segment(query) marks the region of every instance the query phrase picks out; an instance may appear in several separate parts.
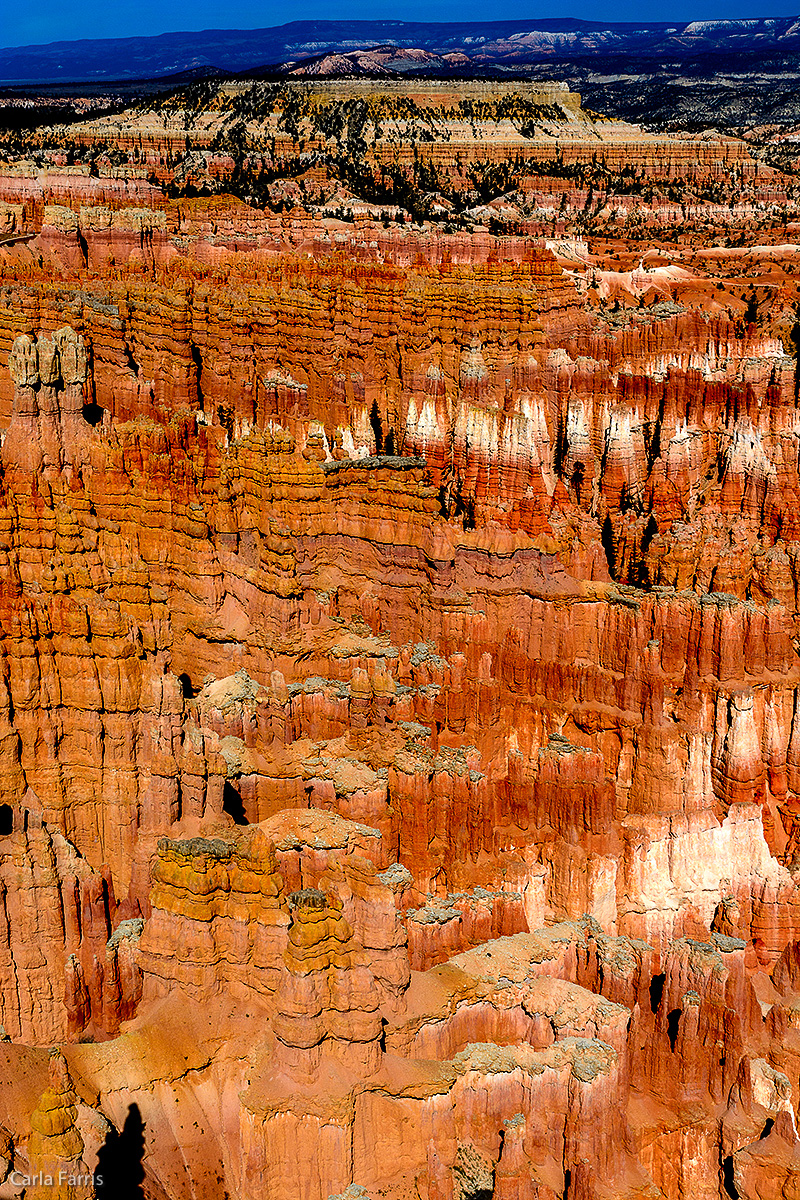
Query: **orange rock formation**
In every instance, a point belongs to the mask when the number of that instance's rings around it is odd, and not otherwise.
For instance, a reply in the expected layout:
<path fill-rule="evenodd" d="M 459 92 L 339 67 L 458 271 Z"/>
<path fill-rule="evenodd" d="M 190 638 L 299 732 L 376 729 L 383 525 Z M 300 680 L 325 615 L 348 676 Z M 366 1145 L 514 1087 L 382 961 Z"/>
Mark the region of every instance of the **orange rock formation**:
<path fill-rule="evenodd" d="M 532 177 L 565 228 L 544 243 L 531 216 L 510 235 L 430 221 L 414 229 L 332 219 L 311 202 L 312 178 L 291 211 L 267 211 L 226 196 L 193 199 L 172 153 L 175 120 L 137 111 L 101 125 L 132 162 L 101 174 L 17 163 L 0 174 L 13 244 L 2 247 L 0 418 L 0 1177 L 0 1195 L 45 1195 L 37 1175 L 54 1174 L 64 1200 L 112 1194 L 123 1166 L 146 1200 L 458 1200 L 662 1200 L 790 1196 L 800 1174 L 795 1112 L 800 1099 L 800 731 L 797 332 L 792 275 L 800 250 L 762 228 L 741 276 L 737 249 L 669 241 L 666 196 L 652 253 L 577 220 L 587 198 L 565 174 Z M 521 131 L 512 88 L 502 163 L 522 140 L 541 158 L 546 124 L 562 138 L 562 163 L 590 165 L 591 129 L 606 147 L 606 209 L 614 161 L 635 151 L 648 178 L 733 187 L 745 215 L 789 185 L 730 140 L 657 137 L 595 120 L 561 89 L 537 98 L 539 133 Z M 450 91 L 420 84 L 412 103 L 440 114 L 428 155 L 453 170 L 457 146 L 441 132 L 458 117 Z M 226 177 L 222 101 L 181 135 L 207 142 L 206 174 Z M 505 121 L 493 84 L 461 132 L 472 146 Z M 397 113 L 373 138 L 371 163 L 385 162 Z M 770 272 L 761 300 L 747 295 L 754 266 Z M 76 147 L 99 136 L 98 121 L 75 132 Z M 519 193 L 533 194 L 519 161 L 511 171 Z M 145 178 L 137 158 L 158 165 L 161 188 Z"/>

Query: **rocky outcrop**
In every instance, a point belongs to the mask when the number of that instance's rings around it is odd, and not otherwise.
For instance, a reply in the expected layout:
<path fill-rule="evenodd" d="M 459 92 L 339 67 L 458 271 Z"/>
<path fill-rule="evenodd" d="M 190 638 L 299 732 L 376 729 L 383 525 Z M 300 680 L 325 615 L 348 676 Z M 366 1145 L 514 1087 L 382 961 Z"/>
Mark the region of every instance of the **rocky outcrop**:
<path fill-rule="evenodd" d="M 25 333 L 16 338 L 9 353 L 9 370 L 15 386 L 12 419 L 3 441 L 2 459 L 5 469 L 16 468 L 29 472 L 59 470 L 66 465 L 72 467 L 78 464 L 87 442 L 90 427 L 84 416 L 84 386 L 87 376 L 87 359 L 83 338 L 67 325 L 49 337 L 42 335 L 36 340 Z"/>
<path fill-rule="evenodd" d="M 0 391 L 0 1024 L 0 1174 L 41 1164 L 102 1172 L 134 1145 L 136 1184 L 150 1200 L 327 1200 L 332 1196 L 433 1200 L 590 1200 L 789 1195 L 797 1169 L 800 780 L 797 403 L 791 245 L 767 206 L 794 203 L 785 184 L 732 139 L 648 134 L 588 115 L 567 91 L 485 84 L 467 96 L 440 84 L 343 85 L 334 95 L 305 91 L 292 129 L 286 89 L 266 89 L 250 127 L 247 187 L 267 189 L 265 208 L 225 195 L 189 196 L 231 179 L 242 85 L 219 91 L 219 104 L 112 115 L 77 129 L 77 155 L 103 134 L 129 157 L 129 174 L 15 167 L 0 173 L 5 201 L 0 355 L 10 366 Z M 389 176 L 420 219 L 409 229 L 397 195 L 385 215 L 333 176 L 345 160 L 276 174 L 287 156 L 353 141 L 335 113 L 370 126 L 359 162 L 377 196 Z M 723 209 L 740 232 L 759 214 L 746 247 L 698 245 L 701 224 Z M 676 189 L 693 180 L 683 231 L 668 240 L 677 200 L 637 192 L 635 169 Z"/>
<path fill-rule="evenodd" d="M 152 910 L 139 943 L 137 961 L 146 978 L 146 996 L 151 990 L 162 994 L 176 983 L 208 1004 L 219 991 L 256 997 L 273 993 L 278 984 L 280 957 L 286 945 L 289 920 L 283 882 L 276 866 L 274 846 L 257 827 L 234 843 L 219 838 L 161 839 L 151 873 L 153 884 L 150 900 Z"/>
<path fill-rule="evenodd" d="M 32 1131 L 27 1150 L 30 1174 L 21 1176 L 31 1181 L 24 1194 L 38 1200 L 55 1196 L 58 1200 L 91 1200 L 94 1194 L 94 1179 L 83 1160 L 84 1142 L 75 1124 L 78 1114 L 73 1084 L 66 1061 L 59 1052 L 53 1051 L 50 1060 L 50 1085 L 41 1098 L 31 1118 Z"/>
<path fill-rule="evenodd" d="M 273 1025 L 277 1041 L 278 1066 L 297 1078 L 313 1078 L 319 1070 L 322 1050 L 329 1050 L 348 1067 L 371 1074 L 379 1064 L 381 1025 L 378 995 L 369 965 L 369 958 L 353 939 L 352 931 L 342 914 L 341 903 L 335 896 L 312 889 L 304 889 L 292 897 L 293 917 L 276 997 L 276 1008 Z"/>
<path fill-rule="evenodd" d="M 461 191 L 471 191 L 470 167 L 487 162 L 495 166 L 515 161 L 519 170 L 556 170 L 589 160 L 600 162 L 611 173 L 643 171 L 653 180 L 728 181 L 732 172 L 741 180 L 768 182 L 772 174 L 755 161 L 742 142 L 712 134 L 669 136 L 645 133 L 641 128 L 583 111 L 579 96 L 558 84 L 473 81 L 455 88 L 441 83 L 350 79 L 285 84 L 282 88 L 221 86 L 199 112 L 179 93 L 156 111 L 140 108 L 83 123 L 72 131 L 76 143 L 89 146 L 110 141 L 126 152 L 136 149 L 137 159 L 164 179 L 178 178 L 197 186 L 231 178 L 237 161 L 237 133 L 248 119 L 250 157 L 285 174 L 302 147 L 307 153 L 361 155 L 369 166 L 413 171 L 422 162 L 438 185 L 455 182 Z"/>
<path fill-rule="evenodd" d="M 128 978 L 116 999 L 108 993 L 113 981 L 108 967 L 110 957 L 116 964 L 118 948 L 109 942 L 116 905 L 110 872 L 95 872 L 58 830 L 44 822 L 35 808 L 22 808 L 14 815 L 6 805 L 2 818 L 14 825 L 0 836 L 0 884 L 2 899 L 0 943 L 4 984 L 0 999 L 0 1020 L 8 1036 L 40 1044 L 75 1037 L 89 1027 L 101 1031 L 119 1021 L 119 1005 L 136 992 L 136 978 Z"/>

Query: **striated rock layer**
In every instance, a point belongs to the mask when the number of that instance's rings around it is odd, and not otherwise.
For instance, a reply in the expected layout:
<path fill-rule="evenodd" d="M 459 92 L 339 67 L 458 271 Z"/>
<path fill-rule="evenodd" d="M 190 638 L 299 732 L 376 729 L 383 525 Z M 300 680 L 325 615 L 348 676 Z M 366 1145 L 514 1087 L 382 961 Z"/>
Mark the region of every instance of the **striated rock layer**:
<path fill-rule="evenodd" d="M 754 229 L 742 278 L 737 247 L 660 241 L 651 251 L 588 229 L 593 205 L 559 174 L 535 175 L 538 192 L 584 215 L 552 239 L 427 222 L 414 230 L 328 219 L 319 206 L 267 211 L 231 198 L 181 196 L 169 112 L 136 146 L 162 166 L 160 188 L 132 160 L 137 115 L 105 122 L 131 160 L 111 173 L 17 165 L 1 177 L 9 238 L 0 293 L 0 464 L 0 1195 L 121 1196 L 132 1186 L 148 1200 L 611 1200 L 793 1196 L 799 1176 L 800 772 L 798 333 L 786 227 Z M 462 96 L 422 84 L 407 103 L 429 112 L 432 159 L 458 115 L 476 143 L 505 120 L 516 132 L 495 153 L 508 164 L 530 118 L 554 127 L 588 171 L 587 128 L 603 127 L 564 90 Z M 752 214 L 768 173 L 731 140 L 705 138 L 692 185 L 739 188 Z M 652 178 L 684 179 L 690 140 L 628 133 Z M 322 129 L 364 96 L 344 83 L 332 101 L 299 116 Z M 209 100 L 192 117 L 210 146 L 235 106 Z M 618 129 L 602 129 L 606 201 Z M 406 117 L 397 109 L 372 147 L 378 159 Z M 272 117 L 285 123 L 287 96 L 275 94 Z M 528 160 L 508 167 L 523 193 Z"/>

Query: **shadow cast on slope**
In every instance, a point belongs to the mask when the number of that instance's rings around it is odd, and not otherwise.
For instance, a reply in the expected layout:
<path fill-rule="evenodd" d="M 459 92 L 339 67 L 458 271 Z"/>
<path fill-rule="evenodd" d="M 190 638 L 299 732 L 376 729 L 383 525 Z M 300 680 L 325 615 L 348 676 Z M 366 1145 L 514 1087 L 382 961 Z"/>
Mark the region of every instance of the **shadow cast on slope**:
<path fill-rule="evenodd" d="M 142 1184 L 145 1177 L 143 1162 L 145 1148 L 144 1125 L 138 1105 L 131 1103 L 122 1131 L 111 1129 L 98 1153 L 95 1188 L 97 1200 L 145 1200 Z"/>

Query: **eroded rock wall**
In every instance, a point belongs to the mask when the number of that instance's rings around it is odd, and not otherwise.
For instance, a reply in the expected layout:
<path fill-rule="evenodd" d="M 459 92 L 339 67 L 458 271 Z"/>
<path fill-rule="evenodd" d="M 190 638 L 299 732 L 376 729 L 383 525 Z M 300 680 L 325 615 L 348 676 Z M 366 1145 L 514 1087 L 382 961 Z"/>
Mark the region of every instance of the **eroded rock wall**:
<path fill-rule="evenodd" d="M 2 176 L 11 238 L 0 299 L 0 356 L 6 359 L 0 485 L 0 1024 L 0 1174 L 41 1164 L 104 1170 L 121 1144 L 139 1144 L 141 1187 L 148 1200 L 322 1200 L 382 1195 L 387 1200 L 589 1200 L 790 1195 L 797 1171 L 800 750 L 797 572 L 797 372 L 785 323 L 744 319 L 761 302 L 732 298 L 736 246 L 682 266 L 617 247 L 489 233 L 338 225 L 316 211 L 268 212 L 228 198 L 172 200 L 139 175 L 20 171 Z M 695 165 L 706 184 L 735 179 L 752 205 L 764 180 L 739 143 L 707 138 Z M 692 139 L 626 137 L 604 129 L 607 156 L 633 145 L 655 176 L 684 178 Z M 175 187 L 168 122 L 140 143 Z M 574 156 L 591 122 L 559 91 L 557 124 L 575 118 Z M 725 275 L 729 309 L 711 298 L 714 262 Z M 223 177 L 231 165 L 216 150 L 202 168 Z M 563 210 L 588 203 L 572 184 Z"/>

